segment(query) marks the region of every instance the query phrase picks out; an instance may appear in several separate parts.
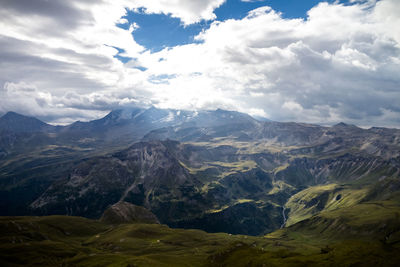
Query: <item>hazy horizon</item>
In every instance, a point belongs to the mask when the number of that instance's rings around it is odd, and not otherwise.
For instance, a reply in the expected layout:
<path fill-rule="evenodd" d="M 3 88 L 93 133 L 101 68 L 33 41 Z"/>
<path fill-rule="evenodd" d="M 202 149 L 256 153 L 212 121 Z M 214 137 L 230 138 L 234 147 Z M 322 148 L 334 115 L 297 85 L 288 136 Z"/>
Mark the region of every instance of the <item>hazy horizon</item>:
<path fill-rule="evenodd" d="M 0 113 L 0 118 L 10 112 L 13 112 L 21 115 L 35 118 L 40 120 L 50 125 L 55 126 L 67 126 L 72 124 L 76 122 L 89 122 L 94 120 L 98 120 L 103 118 L 110 114 L 111 112 L 119 110 L 128 110 L 138 108 L 149 109 L 155 106 L 143 107 L 135 107 L 122 107 L 107 111 L 101 116 L 96 118 L 84 120 L 78 120 L 68 123 L 54 123 L 44 120 L 40 119 L 40 117 L 31 116 L 28 114 L 23 114 L 12 111 L 9 111 L 5 113 Z M 349 124 L 341 121 L 333 123 L 310 123 L 298 121 L 275 121 L 268 118 L 254 115 L 247 114 L 254 119 L 260 121 L 260 122 L 267 121 L 273 122 L 292 123 L 292 122 L 302 124 L 308 124 L 317 125 L 325 127 L 332 127 L 338 124 L 344 123 L 348 125 L 353 125 L 360 128 L 365 129 L 369 129 L 374 127 L 378 127 L 380 126 L 368 125 L 363 125 Z M 203 110 L 186 110 L 170 109 L 166 109 L 173 111 L 191 111 L 195 112 L 199 111 L 215 111 L 219 109 Z M 383 128 L 394 129 L 399 129 L 400 127 L 393 126 L 393 127 L 388 126 Z M 234 110 L 224 110 L 227 111 L 236 111 Z M 243 112 L 241 113 L 248 114 Z"/>

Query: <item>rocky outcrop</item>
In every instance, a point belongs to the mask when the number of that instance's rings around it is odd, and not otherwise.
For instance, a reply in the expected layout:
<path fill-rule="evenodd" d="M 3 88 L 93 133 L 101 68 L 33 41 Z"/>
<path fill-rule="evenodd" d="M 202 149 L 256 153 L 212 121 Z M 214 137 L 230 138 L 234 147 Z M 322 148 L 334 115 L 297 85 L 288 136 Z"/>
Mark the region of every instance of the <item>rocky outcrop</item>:
<path fill-rule="evenodd" d="M 99 221 L 111 224 L 137 223 L 155 224 L 159 224 L 157 217 L 151 212 L 145 208 L 140 206 L 134 205 L 130 203 L 121 201 L 115 204 L 110 207 L 105 211 Z"/>

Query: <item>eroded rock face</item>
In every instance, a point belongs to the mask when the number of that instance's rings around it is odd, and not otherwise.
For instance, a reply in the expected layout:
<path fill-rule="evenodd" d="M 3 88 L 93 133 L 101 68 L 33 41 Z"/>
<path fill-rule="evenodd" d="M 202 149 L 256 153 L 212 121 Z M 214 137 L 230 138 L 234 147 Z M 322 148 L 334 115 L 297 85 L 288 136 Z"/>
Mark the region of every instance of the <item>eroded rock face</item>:
<path fill-rule="evenodd" d="M 130 203 L 121 201 L 115 204 L 108 208 L 103 214 L 100 221 L 111 224 L 137 223 L 159 224 L 157 217 L 151 212 L 145 208 L 140 206 L 134 205 Z"/>

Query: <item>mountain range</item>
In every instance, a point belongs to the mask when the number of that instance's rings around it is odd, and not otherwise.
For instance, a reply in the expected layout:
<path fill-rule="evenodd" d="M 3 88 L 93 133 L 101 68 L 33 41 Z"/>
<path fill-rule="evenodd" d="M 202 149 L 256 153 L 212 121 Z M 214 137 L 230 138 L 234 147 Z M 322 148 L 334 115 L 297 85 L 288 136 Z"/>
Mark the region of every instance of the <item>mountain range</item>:
<path fill-rule="evenodd" d="M 329 127 L 301 123 L 258 120 L 246 114 L 218 109 L 213 111 L 189 111 L 151 108 L 147 109 L 135 108 L 111 111 L 105 118 L 87 122 L 78 122 L 65 126 L 52 126 L 37 119 L 10 112 L 0 118 L 0 216 L 30 215 L 65 215 L 99 219 L 107 209 L 119 203 L 128 203 L 143 207 L 153 213 L 159 222 L 173 228 L 200 229 L 210 233 L 223 232 L 231 234 L 264 235 L 281 239 L 293 233 L 315 233 L 316 229 L 358 237 L 370 233 L 372 237 L 376 226 L 382 238 L 387 238 L 395 248 L 400 240 L 400 130 L 374 127 L 366 129 L 342 123 Z M 378 210 L 383 216 L 374 216 L 374 209 Z"/>

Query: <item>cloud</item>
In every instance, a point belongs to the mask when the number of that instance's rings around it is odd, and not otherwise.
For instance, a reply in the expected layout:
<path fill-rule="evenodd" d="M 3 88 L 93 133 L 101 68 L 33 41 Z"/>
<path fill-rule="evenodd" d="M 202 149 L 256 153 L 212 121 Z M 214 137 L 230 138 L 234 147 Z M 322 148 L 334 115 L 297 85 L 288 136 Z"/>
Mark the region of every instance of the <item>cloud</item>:
<path fill-rule="evenodd" d="M 262 109 L 271 119 L 287 121 L 291 120 L 329 124 L 344 121 L 364 126 L 379 125 L 399 127 L 399 119 L 394 119 L 393 114 L 398 114 L 400 119 L 400 103 L 393 99 L 400 99 L 400 60 L 400 44 L 396 28 L 400 14 L 397 10 L 396 1 L 380 1 L 375 4 L 370 2 L 351 5 L 321 3 L 309 11 L 307 19 L 285 19 L 268 7 L 262 7 L 252 11 L 244 19 L 216 22 L 196 37 L 202 44 L 181 46 L 162 51 L 156 55 L 163 58 L 162 62 L 157 63 L 149 61 L 145 66 L 155 75 L 162 73 L 174 75 L 169 81 L 169 86 L 161 90 L 162 94 L 153 96 L 166 106 L 178 106 L 203 108 L 221 106 L 248 112 L 253 108 Z M 168 91 L 178 93 L 168 98 Z"/>
<path fill-rule="evenodd" d="M 127 1 L 126 4 L 128 7 L 134 10 L 140 10 L 141 7 L 145 13 L 152 14 L 161 14 L 170 15 L 173 17 L 178 18 L 186 25 L 192 24 L 198 22 L 202 20 L 214 20 L 216 17 L 214 10 L 223 4 L 227 0 L 177 0 L 173 1 L 167 0 L 135 0 L 133 1 Z"/>
<path fill-rule="evenodd" d="M 282 121 L 298 121 L 329 124 L 343 121 L 365 126 L 371 125 L 400 127 L 400 34 L 396 26 L 400 24 L 400 11 L 396 0 L 357 1 L 350 5 L 321 3 L 310 10 L 306 19 L 285 19 L 269 7 L 262 7 L 251 11 L 244 19 L 216 21 L 214 10 L 225 1 L 114 0 L 28 1 L 0 1 L 0 112 L 11 110 L 39 117 L 48 121 L 65 123 L 77 119 L 91 119 L 104 115 L 108 110 L 122 106 L 152 104 L 166 108 L 205 109 L 223 108 L 241 111 Z M 195 43 L 169 48 L 153 53 L 135 41 L 135 23 L 126 30 L 115 25 L 128 22 L 123 19 L 127 9 L 148 13 L 160 13 L 180 18 L 185 25 L 203 20 L 215 20 L 196 37 Z M 132 59 L 125 64 L 119 61 L 116 55 Z"/>
<path fill-rule="evenodd" d="M 31 94 L 39 93 L 39 89 L 48 92 L 52 100 L 42 101 L 43 105 L 37 105 L 31 101 L 33 95 L 20 94 L 16 91 L 2 90 L 3 96 L 0 100 L 0 113 L 10 110 L 18 111 L 43 118 L 47 114 L 47 120 L 58 122 L 64 117 L 72 114 L 61 110 L 76 110 L 70 120 L 97 117 L 107 109 L 114 108 L 119 105 L 127 105 L 137 99 L 148 104 L 151 92 L 143 85 L 148 83 L 148 75 L 133 67 L 131 62 L 125 65 L 115 58 L 116 55 L 134 59 L 138 59 L 146 48 L 138 44 L 131 33 L 139 27 L 135 22 L 126 31 L 115 24 L 126 23 L 123 19 L 127 9 L 143 8 L 148 13 L 164 13 L 181 19 L 184 24 L 194 23 L 203 19 L 214 19 L 213 10 L 224 2 L 223 0 L 203 1 L 169 1 L 81 0 L 64 1 L 60 0 L 26 0 L 14 1 L 0 0 L 0 66 L 0 85 L 7 89 L 10 84 L 28 85 L 38 89 Z M 90 101 L 95 96 L 104 100 Z M 71 99 L 71 95 L 83 96 Z M 28 101 L 29 105 L 24 104 L 24 97 Z M 89 108 L 94 111 L 89 113 Z M 82 109 L 79 115 L 78 109 Z"/>

